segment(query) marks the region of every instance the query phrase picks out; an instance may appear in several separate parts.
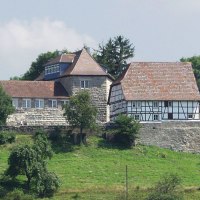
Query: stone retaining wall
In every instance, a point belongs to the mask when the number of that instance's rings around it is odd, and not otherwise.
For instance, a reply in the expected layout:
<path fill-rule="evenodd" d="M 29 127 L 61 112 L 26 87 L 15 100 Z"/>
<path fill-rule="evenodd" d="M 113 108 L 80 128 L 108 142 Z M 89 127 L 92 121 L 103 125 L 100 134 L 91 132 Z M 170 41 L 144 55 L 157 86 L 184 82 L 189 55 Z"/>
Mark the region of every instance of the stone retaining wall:
<path fill-rule="evenodd" d="M 137 143 L 139 143 L 147 145 L 153 145 L 158 146 L 164 148 L 168 148 L 176 151 L 180 151 L 191 152 L 200 153 L 200 121 L 170 121 L 172 122 L 152 123 L 143 123 L 141 128 L 140 131 L 139 140 L 138 138 Z"/>
<path fill-rule="evenodd" d="M 171 121 L 173 122 L 151 123 L 142 123 L 141 126 L 139 137 L 136 142 L 139 143 L 146 145 L 151 145 L 158 146 L 164 148 L 168 148 L 177 151 L 182 151 L 196 153 L 200 153 L 200 121 L 175 121 L 177 122 Z M 48 132 L 56 129 L 59 128 L 66 130 L 70 127 L 66 126 L 1 126 L 0 130 L 12 130 L 18 132 L 34 133 L 37 129 L 43 129 L 43 130 Z M 90 134 L 96 134 L 91 132 Z M 79 131 L 78 129 L 77 132 Z"/>

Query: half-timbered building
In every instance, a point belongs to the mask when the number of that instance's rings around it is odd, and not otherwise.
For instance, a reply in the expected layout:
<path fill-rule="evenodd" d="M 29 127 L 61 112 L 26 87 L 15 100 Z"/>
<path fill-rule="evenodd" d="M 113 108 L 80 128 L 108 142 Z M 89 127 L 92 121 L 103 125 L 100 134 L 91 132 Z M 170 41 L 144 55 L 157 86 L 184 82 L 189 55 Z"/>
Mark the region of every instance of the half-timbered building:
<path fill-rule="evenodd" d="M 109 98 L 108 102 L 110 106 L 110 117 L 112 122 L 119 114 L 126 114 L 135 118 L 135 120 L 144 121 L 153 121 L 176 120 L 200 120 L 199 111 L 199 106 L 200 96 L 193 72 L 191 63 L 173 62 L 135 62 L 130 64 L 122 76 L 111 85 L 110 90 Z"/>

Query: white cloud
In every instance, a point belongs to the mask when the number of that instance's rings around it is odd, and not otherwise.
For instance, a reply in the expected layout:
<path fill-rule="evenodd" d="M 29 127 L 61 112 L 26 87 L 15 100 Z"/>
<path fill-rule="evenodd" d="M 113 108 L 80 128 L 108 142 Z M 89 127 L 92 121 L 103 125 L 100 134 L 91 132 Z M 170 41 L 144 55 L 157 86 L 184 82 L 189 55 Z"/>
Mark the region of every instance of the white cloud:
<path fill-rule="evenodd" d="M 88 35 L 79 33 L 72 28 L 67 27 L 65 23 L 61 21 L 52 21 L 48 19 L 42 20 L 34 20 L 30 22 L 26 21 L 13 20 L 9 22 L 4 24 L 0 24 L 0 80 L 5 79 L 9 79 L 9 77 L 16 75 L 20 75 L 24 73 L 29 67 L 32 61 L 34 61 L 39 54 L 48 51 L 60 50 L 65 49 L 72 51 L 82 48 L 84 44 L 87 44 L 88 46 L 95 47 L 96 43 L 94 39 Z"/>

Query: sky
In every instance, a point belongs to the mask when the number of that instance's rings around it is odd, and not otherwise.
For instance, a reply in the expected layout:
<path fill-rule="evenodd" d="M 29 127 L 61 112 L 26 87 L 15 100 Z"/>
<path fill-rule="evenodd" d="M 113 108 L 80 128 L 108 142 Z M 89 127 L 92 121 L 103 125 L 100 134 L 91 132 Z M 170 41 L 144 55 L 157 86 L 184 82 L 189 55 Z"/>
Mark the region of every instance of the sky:
<path fill-rule="evenodd" d="M 97 49 L 99 44 L 106 43 L 109 38 L 113 38 L 121 34 L 130 41 L 135 47 L 135 56 L 130 61 L 178 61 L 183 57 L 190 57 L 194 55 L 200 55 L 200 0 L 83 0 L 0 0 L 0 1 L 0 80 L 8 80 L 14 76 L 19 76 L 25 73 L 29 68 L 32 62 L 36 60 L 37 56 L 42 53 L 49 51 L 68 49 L 70 51 L 76 51 L 86 45 L 93 49 Z"/>

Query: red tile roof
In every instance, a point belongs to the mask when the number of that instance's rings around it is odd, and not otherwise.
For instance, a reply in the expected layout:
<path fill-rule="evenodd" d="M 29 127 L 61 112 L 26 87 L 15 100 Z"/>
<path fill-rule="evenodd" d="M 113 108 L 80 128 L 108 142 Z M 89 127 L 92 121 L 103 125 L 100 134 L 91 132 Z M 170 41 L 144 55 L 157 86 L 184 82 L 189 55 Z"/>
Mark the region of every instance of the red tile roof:
<path fill-rule="evenodd" d="M 68 94 L 64 88 L 60 83 L 52 81 L 16 81 L 12 80 L 10 81 L 0 81 L 0 84 L 6 92 L 6 93 L 12 97 L 35 98 L 67 98 L 68 96 Z"/>
<path fill-rule="evenodd" d="M 200 100 L 200 96 L 199 92 L 193 72 L 192 68 L 191 63 L 175 62 L 132 62 L 129 66 L 125 73 L 122 76 L 122 77 L 115 81 L 111 86 L 118 84 L 121 84 L 123 91 L 124 96 L 126 100 Z"/>

